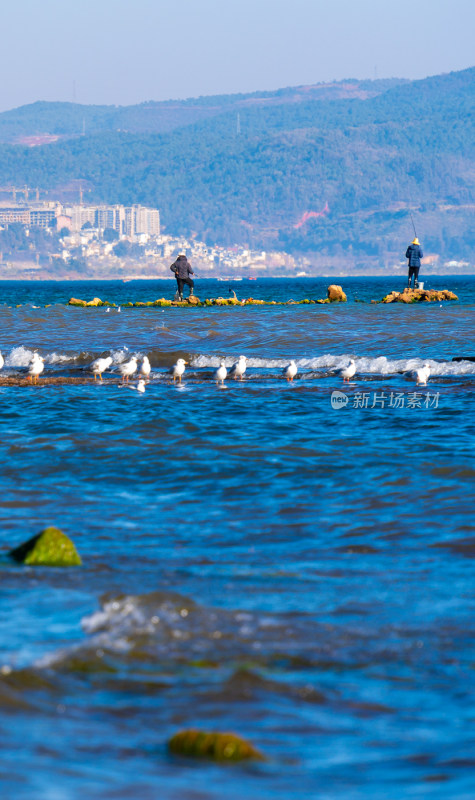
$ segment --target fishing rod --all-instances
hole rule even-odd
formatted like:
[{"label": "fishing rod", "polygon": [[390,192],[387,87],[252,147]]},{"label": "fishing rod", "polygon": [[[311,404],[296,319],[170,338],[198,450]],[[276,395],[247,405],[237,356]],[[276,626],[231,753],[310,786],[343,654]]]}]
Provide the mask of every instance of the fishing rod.
[{"label": "fishing rod", "polygon": [[416,238],[418,238],[412,214],[412,212],[410,212],[410,215],[413,228],[414,232],[415,239]]}]

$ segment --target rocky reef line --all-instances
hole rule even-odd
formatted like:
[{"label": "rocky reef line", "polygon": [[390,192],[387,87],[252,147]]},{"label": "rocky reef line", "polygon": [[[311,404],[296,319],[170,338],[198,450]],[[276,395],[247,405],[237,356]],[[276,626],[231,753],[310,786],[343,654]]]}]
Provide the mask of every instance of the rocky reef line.
[{"label": "rocky reef line", "polygon": [[[347,302],[347,297],[340,285],[330,285],[327,290],[327,298],[316,300],[309,299],[281,301],[267,301],[250,297],[246,299],[239,300],[233,291],[233,297],[226,298],[222,297],[201,300],[196,296],[192,295],[180,301],[170,300],[162,297],[154,301],[143,302],[139,301],[122,303],[122,308],[130,308],[179,307],[177,308],[224,306],[277,306],[311,304],[324,304],[336,302]],[[83,307],[117,307],[117,304],[104,301],[97,297],[89,301],[72,297],[68,302],[68,306]]]}]

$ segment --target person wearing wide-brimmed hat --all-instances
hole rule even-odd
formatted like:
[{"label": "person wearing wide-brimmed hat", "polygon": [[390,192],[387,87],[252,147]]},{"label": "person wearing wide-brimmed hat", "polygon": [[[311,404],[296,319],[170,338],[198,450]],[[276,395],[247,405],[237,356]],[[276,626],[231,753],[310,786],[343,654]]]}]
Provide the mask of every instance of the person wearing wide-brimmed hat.
[{"label": "person wearing wide-brimmed hat", "polygon": [[421,258],[423,257],[423,253],[417,235],[408,247],[405,256],[408,260],[408,287],[412,286],[411,285],[412,276],[414,276],[414,288],[418,288],[418,277],[421,264]]}]

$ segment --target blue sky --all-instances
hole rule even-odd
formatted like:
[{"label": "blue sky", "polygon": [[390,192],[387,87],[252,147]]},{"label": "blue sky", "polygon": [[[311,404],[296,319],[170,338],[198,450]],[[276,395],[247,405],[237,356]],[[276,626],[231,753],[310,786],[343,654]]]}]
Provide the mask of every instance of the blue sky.
[{"label": "blue sky", "polygon": [[467,68],[474,65],[475,0],[73,0],[18,0],[3,4],[2,25],[0,111],[40,100],[74,101],[81,103],[126,105],[145,101],[280,88],[286,86],[323,82],[348,78],[400,77],[415,78]]}]

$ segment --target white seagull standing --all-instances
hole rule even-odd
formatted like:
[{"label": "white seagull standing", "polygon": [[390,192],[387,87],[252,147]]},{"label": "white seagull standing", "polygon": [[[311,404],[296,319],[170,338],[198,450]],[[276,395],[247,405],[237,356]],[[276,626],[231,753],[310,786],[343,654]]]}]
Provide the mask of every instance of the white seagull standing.
[{"label": "white seagull standing", "polygon": [[133,356],[130,360],[126,362],[119,365],[119,371],[123,379],[125,378],[128,384],[129,378],[133,376],[137,369],[138,364],[137,357]]},{"label": "white seagull standing", "polygon": [[426,385],[428,380],[431,373],[430,366],[426,361],[423,365],[423,367],[416,370],[416,381],[417,385],[421,384],[422,385]]},{"label": "white seagull standing", "polygon": [[355,360],[351,358],[349,364],[346,368],[342,369],[340,373],[343,378],[343,381],[349,382],[351,378],[355,375],[356,369]]},{"label": "white seagull standing", "polygon": [[181,383],[181,378],[185,371],[185,365],[189,362],[186,362],[183,358],[179,358],[175,364],[170,371],[172,375],[173,379],[173,383],[175,383],[175,379],[178,379],[178,382]]},{"label": "white seagull standing", "polygon": [[102,373],[110,367],[113,361],[112,357],[109,356],[105,358],[99,358],[95,360],[92,364],[90,368],[94,375],[94,379],[95,381],[98,374],[102,382]]},{"label": "white seagull standing", "polygon": [[137,390],[140,393],[145,393],[145,382],[142,378],[138,381]]},{"label": "white seagull standing", "polygon": [[241,355],[238,360],[231,368],[229,372],[230,375],[234,375],[235,381],[238,377],[242,380],[247,368],[247,359],[245,356]]},{"label": "white seagull standing", "polygon": [[284,368],[283,373],[284,376],[288,382],[292,382],[294,377],[297,375],[298,370],[295,361],[291,360],[289,364]]},{"label": "white seagull standing", "polygon": [[224,381],[227,376],[227,369],[224,360],[221,360],[219,368],[215,371],[214,376],[217,385],[221,385],[224,389]]},{"label": "white seagull standing", "polygon": [[140,374],[145,377],[144,378],[148,379],[150,375],[151,371],[151,367],[150,362],[147,356],[144,356],[142,360],[140,371]]},{"label": "white seagull standing", "polygon": [[4,359],[1,352],[0,353],[0,371],[3,368],[4,364]]},{"label": "white seagull standing", "polygon": [[28,370],[29,374],[30,382],[36,384],[39,375],[43,372],[44,368],[44,359],[36,353],[34,353]]}]

